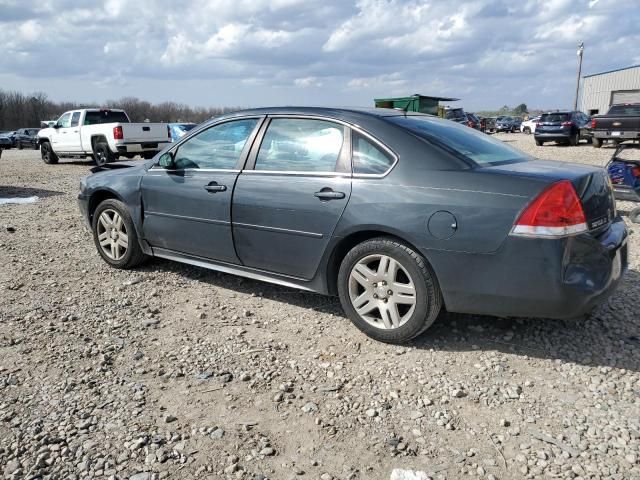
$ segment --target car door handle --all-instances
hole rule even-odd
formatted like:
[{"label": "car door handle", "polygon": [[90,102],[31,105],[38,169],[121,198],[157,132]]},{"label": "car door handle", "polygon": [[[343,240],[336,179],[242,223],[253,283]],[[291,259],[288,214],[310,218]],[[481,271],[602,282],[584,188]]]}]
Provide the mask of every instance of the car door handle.
[{"label": "car door handle", "polygon": [[322,200],[341,199],[345,198],[345,194],[342,192],[337,192],[330,189],[322,189],[322,190],[314,193],[314,196]]},{"label": "car door handle", "polygon": [[220,185],[214,182],[213,182],[203,187],[205,188],[204,189],[211,193],[223,192],[227,190],[227,187],[224,185]]}]

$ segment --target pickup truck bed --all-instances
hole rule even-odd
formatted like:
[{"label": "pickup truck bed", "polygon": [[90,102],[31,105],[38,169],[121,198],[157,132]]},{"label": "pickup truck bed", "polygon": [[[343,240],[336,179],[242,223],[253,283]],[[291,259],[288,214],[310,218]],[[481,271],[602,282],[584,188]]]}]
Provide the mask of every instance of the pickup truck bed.
[{"label": "pickup truck bed", "polygon": [[607,114],[601,116],[593,117],[591,127],[593,135],[593,143],[594,147],[599,148],[605,141],[613,141],[617,143],[629,140],[636,140],[640,141],[640,104],[625,104],[623,105],[613,105]]}]

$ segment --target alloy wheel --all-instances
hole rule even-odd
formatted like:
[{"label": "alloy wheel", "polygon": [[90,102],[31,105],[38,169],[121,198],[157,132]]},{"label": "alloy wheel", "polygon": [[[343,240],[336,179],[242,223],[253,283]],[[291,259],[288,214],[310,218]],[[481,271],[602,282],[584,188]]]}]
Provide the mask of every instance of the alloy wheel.
[{"label": "alloy wheel", "polygon": [[128,250],[128,233],[122,216],[116,211],[112,209],[106,209],[100,213],[96,227],[97,229],[98,241],[103,252],[108,258],[118,261],[122,259]]},{"label": "alloy wheel", "polygon": [[390,256],[379,254],[366,256],[357,262],[352,269],[349,278],[349,298],[357,314],[370,325],[377,328],[386,330],[400,328],[410,319],[416,307],[417,300],[415,284],[407,270],[402,264]]}]

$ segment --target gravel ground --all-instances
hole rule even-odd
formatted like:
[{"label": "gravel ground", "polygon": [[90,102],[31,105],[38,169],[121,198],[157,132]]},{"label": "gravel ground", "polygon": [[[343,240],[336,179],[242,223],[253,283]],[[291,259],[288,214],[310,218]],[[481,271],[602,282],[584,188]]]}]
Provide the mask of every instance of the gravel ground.
[{"label": "gravel ground", "polygon": [[[457,478],[516,479],[523,478],[640,479],[640,321],[636,312],[640,290],[639,235],[630,234],[631,267],[618,292],[589,319],[581,322],[473,317],[440,318],[428,332],[404,348],[372,342],[349,324],[337,300],[156,259],[135,271],[112,270],[100,259],[78,213],[75,198],[81,176],[88,174],[89,161],[65,161],[55,166],[44,165],[35,151],[6,151],[0,160],[0,197],[38,195],[40,202],[22,205],[0,205],[0,475],[6,478],[81,479],[96,478],[150,480],[161,478],[262,479],[322,479]],[[540,157],[603,165],[613,152],[611,148],[535,146],[531,135],[501,134],[496,137]],[[619,204],[623,213],[632,205]]]}]

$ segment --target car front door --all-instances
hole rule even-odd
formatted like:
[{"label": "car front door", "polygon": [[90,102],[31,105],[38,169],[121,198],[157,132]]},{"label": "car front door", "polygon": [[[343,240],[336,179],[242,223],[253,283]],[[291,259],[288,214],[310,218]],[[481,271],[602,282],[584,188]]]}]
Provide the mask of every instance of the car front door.
[{"label": "car front door", "polygon": [[69,141],[68,139],[70,127],[71,116],[72,112],[66,112],[56,122],[54,130],[51,136],[51,143],[55,152],[59,153],[68,152],[68,145]]},{"label": "car front door", "polygon": [[174,158],[172,167],[168,169],[155,165],[143,176],[141,188],[144,212],[143,227],[144,237],[158,254],[182,254],[229,263],[239,263],[234,249],[231,227],[231,199],[238,174],[251,145],[261,118],[242,118],[217,124],[203,130],[179,143],[170,151]]},{"label": "car front door", "polygon": [[348,128],[339,123],[322,119],[274,117],[259,135],[245,170],[238,177],[233,199],[233,235],[238,256],[245,266],[302,279],[311,279],[317,269],[324,251],[351,195],[351,173]]}]

